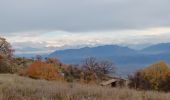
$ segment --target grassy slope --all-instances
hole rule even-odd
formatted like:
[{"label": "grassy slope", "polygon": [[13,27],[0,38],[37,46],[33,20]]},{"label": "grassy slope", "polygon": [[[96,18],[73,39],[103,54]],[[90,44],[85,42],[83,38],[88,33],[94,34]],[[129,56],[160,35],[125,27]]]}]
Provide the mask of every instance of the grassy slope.
[{"label": "grassy slope", "polygon": [[50,82],[43,80],[35,80],[15,75],[7,74],[0,74],[0,100],[170,100],[167,98],[170,98],[170,94],[166,93],[152,92],[147,92],[141,91],[139,92],[134,90],[126,89],[110,88],[106,88],[92,85],[88,86],[89,85],[72,84],[57,82]]}]

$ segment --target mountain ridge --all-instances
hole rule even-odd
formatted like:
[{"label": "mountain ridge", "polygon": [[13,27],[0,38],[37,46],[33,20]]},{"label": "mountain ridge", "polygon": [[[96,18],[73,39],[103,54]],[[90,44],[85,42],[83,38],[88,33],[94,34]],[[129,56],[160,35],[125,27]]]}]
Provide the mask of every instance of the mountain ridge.
[{"label": "mountain ridge", "polygon": [[[50,54],[48,57],[57,58],[61,60],[62,62],[70,64],[80,64],[83,60],[84,58],[91,57],[91,56],[94,57],[101,59],[107,59],[111,60],[121,69],[128,69],[132,71],[138,69],[142,68],[153,63],[160,61],[165,61],[168,63],[170,63],[170,51],[168,51],[168,49],[170,50],[170,43],[162,43],[154,45],[145,48],[141,50],[135,50],[125,46],[113,45],[108,45],[93,47],[86,47],[78,49],[74,49],[62,50],[56,51]],[[160,51],[162,52],[157,52]]]}]

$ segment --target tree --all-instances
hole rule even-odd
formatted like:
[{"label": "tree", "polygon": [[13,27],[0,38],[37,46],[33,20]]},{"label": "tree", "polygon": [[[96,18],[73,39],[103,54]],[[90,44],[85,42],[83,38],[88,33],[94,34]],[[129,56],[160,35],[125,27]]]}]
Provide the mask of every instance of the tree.
[{"label": "tree", "polygon": [[13,51],[12,47],[9,42],[7,42],[5,38],[1,38],[0,36],[0,55],[2,55],[8,58],[11,58],[13,55],[13,53],[14,49]]},{"label": "tree", "polygon": [[[112,61],[108,60],[98,60],[94,57],[91,57],[87,58],[84,60],[83,67],[84,68],[86,72],[84,72],[88,75],[95,76],[95,77],[98,81],[103,80],[106,76],[107,78],[108,74],[112,74],[114,73],[116,68]],[[86,77],[88,77],[87,75]],[[92,74],[94,75],[91,75]]]},{"label": "tree", "polygon": [[35,59],[38,61],[40,61],[44,58],[40,55],[36,55]]},{"label": "tree", "polygon": [[14,69],[12,65],[11,66],[12,61],[10,60],[12,60],[13,52],[14,51],[11,46],[10,43],[7,42],[5,38],[1,38],[0,36],[0,72],[3,73],[10,73],[14,71],[13,69]]},{"label": "tree", "polygon": [[96,68],[97,70],[98,63],[96,58],[94,57],[87,57],[89,58],[85,58],[85,61],[84,59],[83,64],[84,68],[88,69],[87,70],[95,72]]},{"label": "tree", "polygon": [[102,60],[98,62],[98,67],[97,68],[98,72],[104,75],[110,74],[111,73],[115,73],[116,68],[113,62],[109,60]]}]

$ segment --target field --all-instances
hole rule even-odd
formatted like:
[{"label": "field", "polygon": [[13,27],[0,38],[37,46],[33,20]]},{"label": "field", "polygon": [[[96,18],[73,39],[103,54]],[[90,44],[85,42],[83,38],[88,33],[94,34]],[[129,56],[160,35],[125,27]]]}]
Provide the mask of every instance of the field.
[{"label": "field", "polygon": [[170,96],[170,93],[151,92],[138,91],[125,88],[110,88],[102,87],[94,85],[85,85],[73,83],[57,82],[51,82],[43,80],[34,80],[29,78],[23,77],[17,76],[19,75],[7,74],[0,74],[0,100],[169,100]]}]

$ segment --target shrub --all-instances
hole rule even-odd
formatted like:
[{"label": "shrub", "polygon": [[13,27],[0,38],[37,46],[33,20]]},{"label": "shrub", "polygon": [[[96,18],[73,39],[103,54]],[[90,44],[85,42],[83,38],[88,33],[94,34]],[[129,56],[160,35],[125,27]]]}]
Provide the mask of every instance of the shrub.
[{"label": "shrub", "polygon": [[149,85],[148,81],[145,80],[141,72],[141,70],[140,70],[136,72],[132,75],[129,75],[129,79],[130,81],[129,86],[130,88],[141,89],[146,89],[144,90],[150,89],[150,85]]},{"label": "shrub", "polygon": [[95,73],[91,71],[86,70],[85,72],[84,70],[83,77],[82,75],[84,82],[85,83],[97,83],[98,81],[98,79],[96,73]]},{"label": "shrub", "polygon": [[0,73],[11,73],[12,71],[9,61],[9,60],[0,55]]},{"label": "shrub", "polygon": [[56,66],[62,66],[63,65],[58,59],[54,58],[46,58],[46,63],[53,64]]},{"label": "shrub", "polygon": [[52,64],[48,64],[44,62],[40,61],[38,61],[34,62],[31,66],[30,64],[30,68],[29,66],[26,72],[26,76],[27,75],[32,78],[36,79],[40,79],[53,80],[58,80],[62,78],[62,77],[57,69],[58,68],[55,68]]},{"label": "shrub", "polygon": [[79,81],[80,80],[80,76],[82,71],[78,68],[74,66],[70,65],[68,66],[67,67],[65,66],[61,66],[66,68],[63,68],[62,70],[64,74],[65,80],[68,82]]},{"label": "shrub", "polygon": [[131,80],[130,86],[133,87],[141,89],[145,89],[160,90],[165,90],[165,88],[168,84],[168,82],[167,82],[169,78],[170,74],[170,69],[167,64],[163,62],[159,62],[159,63],[154,64],[144,69],[137,72],[133,75],[129,77],[130,82]]}]

